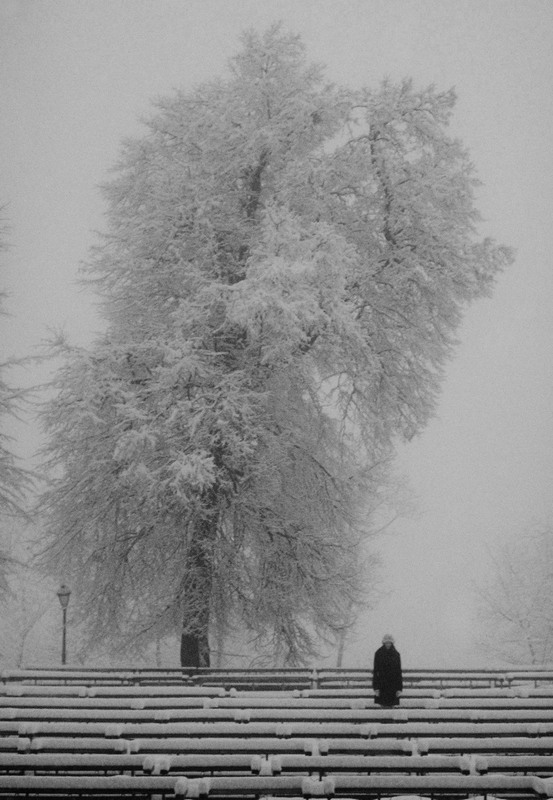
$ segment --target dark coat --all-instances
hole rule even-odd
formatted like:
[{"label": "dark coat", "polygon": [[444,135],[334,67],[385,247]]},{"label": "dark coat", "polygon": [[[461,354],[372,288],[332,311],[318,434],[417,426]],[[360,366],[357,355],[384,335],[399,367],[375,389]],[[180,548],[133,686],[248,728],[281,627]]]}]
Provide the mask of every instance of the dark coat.
[{"label": "dark coat", "polygon": [[390,706],[399,705],[399,699],[396,694],[403,689],[401,661],[400,653],[395,648],[393,643],[389,649],[384,644],[376,651],[374,656],[373,677],[373,690],[379,690],[379,697],[375,696],[375,702],[383,706]]}]

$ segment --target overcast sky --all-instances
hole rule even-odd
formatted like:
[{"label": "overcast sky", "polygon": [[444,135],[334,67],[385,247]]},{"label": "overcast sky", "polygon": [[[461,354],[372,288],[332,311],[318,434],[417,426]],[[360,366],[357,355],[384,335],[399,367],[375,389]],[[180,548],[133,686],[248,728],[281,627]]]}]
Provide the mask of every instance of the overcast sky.
[{"label": "overcast sky", "polygon": [[[553,250],[553,1],[541,0],[0,0],[0,201],[10,225],[10,251],[1,258],[0,283],[11,295],[8,306],[12,316],[2,322],[3,355],[30,353],[52,327],[64,327],[73,342],[87,343],[97,325],[90,297],[75,285],[78,269],[102,224],[103,202],[98,188],[116,160],[121,139],[141,133],[140,117],[149,113],[152,99],[224,74],[228,58],[240,49],[239,34],[249,26],[262,31],[277,19],[302,36],[311,59],[327,64],[327,78],[342,84],[376,86],[383,77],[412,77],[417,85],[436,84],[440,89],[457,88],[458,99],[453,128],[469,150],[483,184],[477,196],[484,217],[481,232],[517,249],[516,263],[499,280],[493,296],[471,307],[459,333],[460,345],[448,368],[437,417],[419,438],[399,451],[398,468],[408,476],[416,502],[416,514],[396,522],[382,546],[387,597],[360,622],[356,639],[347,650],[345,665],[362,666],[369,661],[385,630],[394,632],[405,666],[474,666],[484,662],[473,646],[473,581],[481,581],[489,567],[489,549],[536,522],[553,520],[553,274],[550,263]],[[29,435],[21,440],[21,452],[30,453]]]}]

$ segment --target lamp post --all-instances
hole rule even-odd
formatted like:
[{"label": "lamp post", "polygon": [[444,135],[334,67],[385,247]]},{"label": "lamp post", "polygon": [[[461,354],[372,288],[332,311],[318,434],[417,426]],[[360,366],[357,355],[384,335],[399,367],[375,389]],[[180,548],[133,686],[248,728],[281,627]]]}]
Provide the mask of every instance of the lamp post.
[{"label": "lamp post", "polygon": [[69,602],[71,591],[65,584],[62,584],[58,590],[57,593],[62,610],[63,617],[62,628],[62,665],[66,665],[66,621],[67,609]]}]

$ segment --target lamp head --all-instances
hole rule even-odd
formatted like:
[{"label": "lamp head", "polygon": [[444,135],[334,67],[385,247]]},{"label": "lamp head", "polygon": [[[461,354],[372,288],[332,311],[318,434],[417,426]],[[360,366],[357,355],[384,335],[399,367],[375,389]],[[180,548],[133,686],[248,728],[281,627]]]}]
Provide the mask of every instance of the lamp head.
[{"label": "lamp head", "polygon": [[62,609],[66,609],[69,603],[70,596],[72,591],[63,583],[58,590],[57,593]]}]

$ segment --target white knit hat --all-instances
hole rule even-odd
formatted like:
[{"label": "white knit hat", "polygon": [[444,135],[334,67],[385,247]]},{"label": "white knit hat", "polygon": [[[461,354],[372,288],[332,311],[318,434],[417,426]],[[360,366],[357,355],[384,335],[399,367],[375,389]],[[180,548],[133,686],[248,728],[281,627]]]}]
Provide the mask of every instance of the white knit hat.
[{"label": "white knit hat", "polygon": [[393,643],[395,642],[394,638],[391,634],[387,633],[383,636],[382,641],[382,643],[385,643],[387,641]]}]

